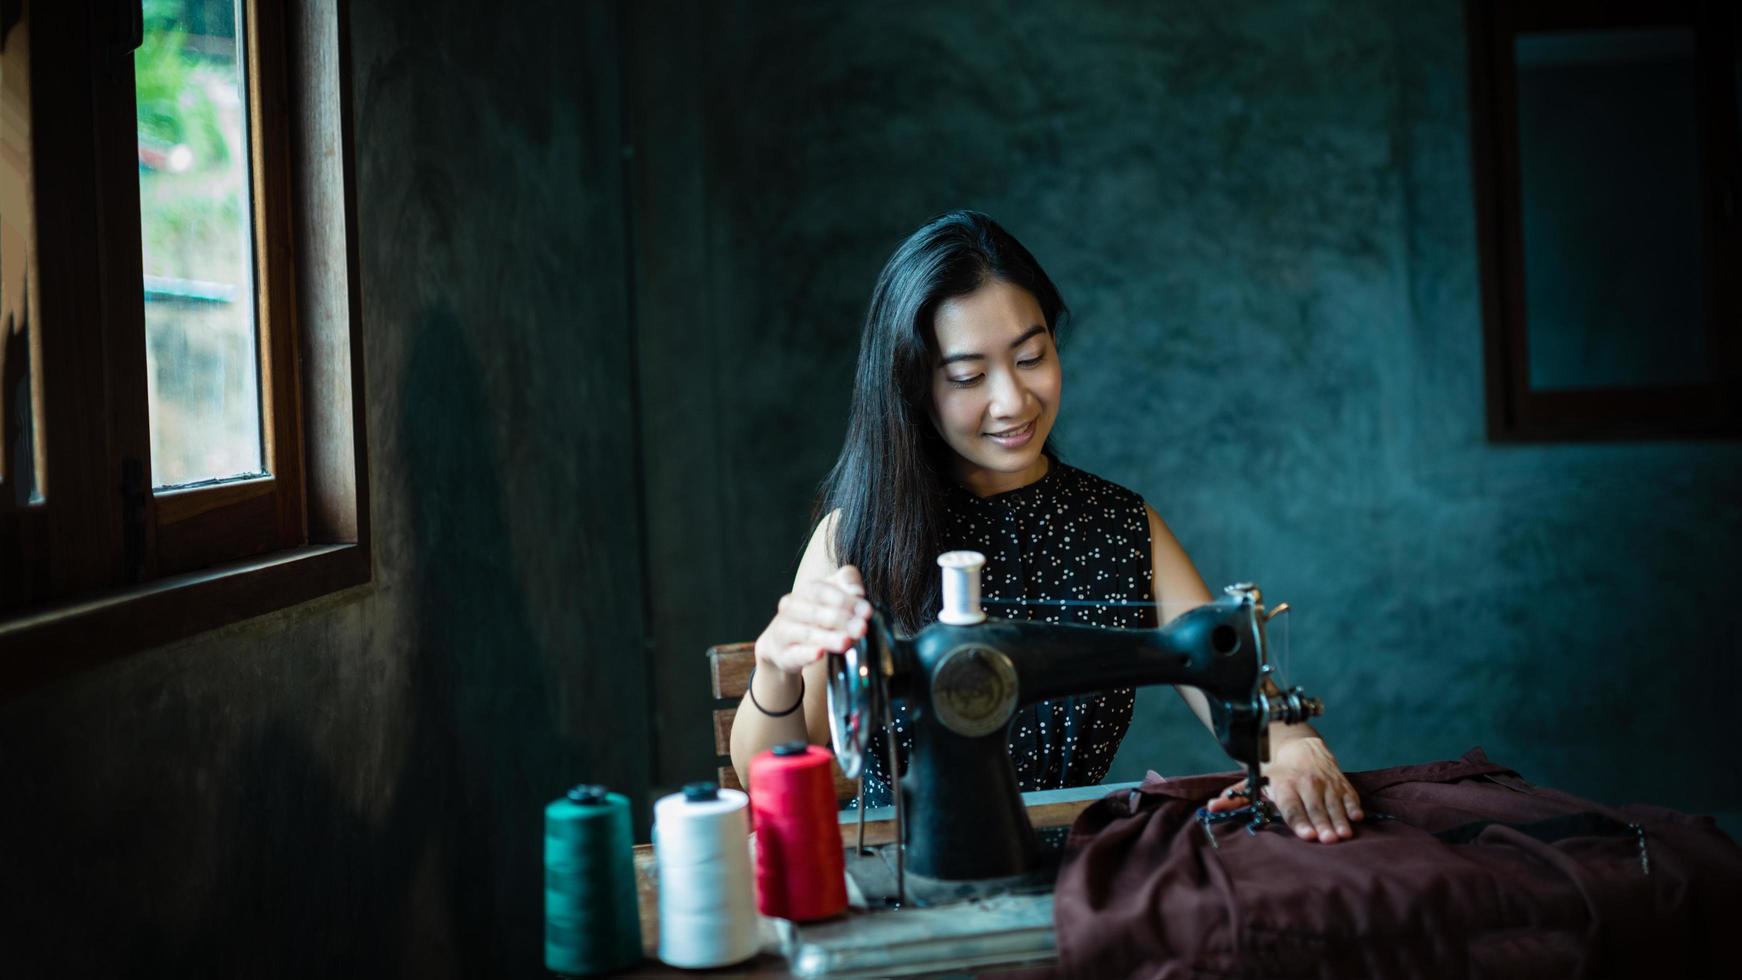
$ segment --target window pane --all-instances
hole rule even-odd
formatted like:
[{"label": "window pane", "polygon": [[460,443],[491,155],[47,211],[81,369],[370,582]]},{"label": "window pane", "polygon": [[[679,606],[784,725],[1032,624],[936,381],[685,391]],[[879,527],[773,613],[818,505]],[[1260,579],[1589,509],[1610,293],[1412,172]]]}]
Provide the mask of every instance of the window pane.
[{"label": "window pane", "polygon": [[152,466],[157,487],[261,474],[263,470],[248,155],[246,91],[237,37],[240,18],[233,0],[144,0],[145,35],[135,60]]},{"label": "window pane", "polygon": [[1612,386],[1699,384],[1708,380],[1701,240],[1699,145],[1694,35],[1688,28],[1521,34],[1515,46],[1530,388],[1538,390]]}]

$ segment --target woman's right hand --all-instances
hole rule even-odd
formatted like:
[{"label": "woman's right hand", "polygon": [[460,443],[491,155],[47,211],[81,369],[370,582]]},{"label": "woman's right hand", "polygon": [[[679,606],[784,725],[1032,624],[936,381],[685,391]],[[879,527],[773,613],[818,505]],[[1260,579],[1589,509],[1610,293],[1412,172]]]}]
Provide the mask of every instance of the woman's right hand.
[{"label": "woman's right hand", "polygon": [[759,665],[794,675],[829,652],[844,652],[866,632],[872,608],[867,600],[861,576],[856,567],[845,564],[826,578],[809,580],[799,584],[779,601],[776,615],[756,641],[755,652]]}]

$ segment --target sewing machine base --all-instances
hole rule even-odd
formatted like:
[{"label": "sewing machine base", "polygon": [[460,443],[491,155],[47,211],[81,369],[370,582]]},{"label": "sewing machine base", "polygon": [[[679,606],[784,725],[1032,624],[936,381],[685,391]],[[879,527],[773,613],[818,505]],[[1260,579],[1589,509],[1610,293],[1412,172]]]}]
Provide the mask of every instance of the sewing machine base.
[{"label": "sewing machine base", "polygon": [[[1043,864],[1035,870],[1021,875],[988,879],[946,880],[919,875],[908,869],[905,874],[906,907],[935,907],[1005,895],[1039,894],[1052,892],[1069,827],[1038,829]],[[850,846],[845,849],[846,871],[850,885],[849,893],[855,906],[862,899],[865,909],[874,910],[901,907],[894,844],[866,847],[864,854]]]}]

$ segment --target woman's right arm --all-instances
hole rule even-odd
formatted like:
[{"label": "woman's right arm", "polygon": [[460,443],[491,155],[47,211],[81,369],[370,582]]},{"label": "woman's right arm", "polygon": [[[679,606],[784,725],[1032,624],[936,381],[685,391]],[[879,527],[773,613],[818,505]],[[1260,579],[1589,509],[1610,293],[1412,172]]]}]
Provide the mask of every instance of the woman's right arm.
[{"label": "woman's right arm", "polygon": [[[834,533],[839,511],[820,521],[801,560],[791,592],[781,599],[774,617],[755,643],[756,667],[749,691],[738,707],[730,739],[731,758],[741,783],[748,785],[748,763],[754,755],[784,741],[801,740],[823,745],[829,741],[826,695],[826,652],[843,652],[865,633],[871,609],[857,568],[838,565],[834,555]],[[799,701],[802,692],[803,705],[789,714],[782,713]]]}]

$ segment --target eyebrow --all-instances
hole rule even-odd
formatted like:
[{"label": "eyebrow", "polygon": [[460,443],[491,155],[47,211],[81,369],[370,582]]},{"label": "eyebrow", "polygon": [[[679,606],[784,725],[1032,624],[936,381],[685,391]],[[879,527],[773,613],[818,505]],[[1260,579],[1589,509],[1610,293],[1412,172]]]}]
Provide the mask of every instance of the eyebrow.
[{"label": "eyebrow", "polygon": [[[946,355],[940,362],[940,367],[963,361],[974,360],[985,360],[985,354],[965,352]],[[1038,334],[1044,332],[1046,328],[1042,325],[1036,324],[1027,329],[1023,334],[1010,343],[1009,348],[1013,350]]]}]

